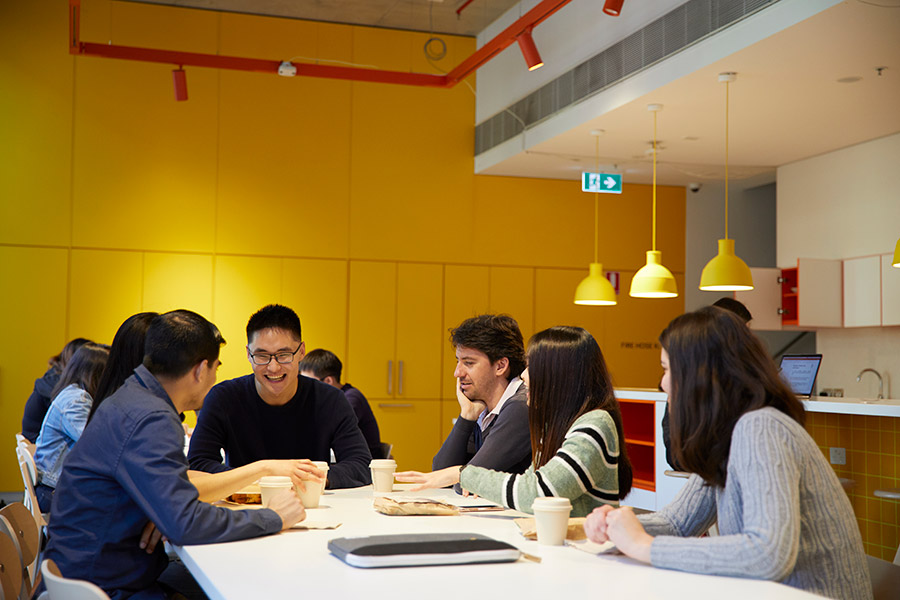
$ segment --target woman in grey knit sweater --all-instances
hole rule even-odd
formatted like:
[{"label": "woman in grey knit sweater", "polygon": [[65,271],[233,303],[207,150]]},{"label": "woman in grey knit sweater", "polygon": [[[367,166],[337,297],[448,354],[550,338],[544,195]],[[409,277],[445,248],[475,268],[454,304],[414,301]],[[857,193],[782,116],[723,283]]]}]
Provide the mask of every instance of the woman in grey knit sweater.
[{"label": "woman in grey knit sweater", "polygon": [[463,489],[508,507],[530,513],[535,497],[547,496],[566,497],[572,502],[572,516],[584,516],[596,507],[605,504],[617,505],[632,487],[632,469],[625,450],[621,416],[608,371],[599,346],[588,331],[575,327],[554,327],[535,334],[529,342],[527,355],[528,367],[522,375],[528,390],[532,465],[522,474],[506,473],[475,466],[453,466],[429,473],[409,472],[396,473],[396,480],[420,483],[416,489],[443,487],[460,483]]},{"label": "woman in grey knit sweater", "polygon": [[[661,335],[662,388],[669,394],[673,446],[677,461],[693,474],[671,504],[656,513],[637,517],[627,508],[598,507],[584,525],[589,538],[597,542],[612,540],[624,554],[656,566],[699,573],[773,580],[829,597],[848,600],[873,598],[867,565],[853,510],[835,474],[803,426],[804,408],[781,378],[758,338],[738,318],[724,310],[709,307],[675,318]],[[720,534],[714,537],[696,538],[717,521]]]}]

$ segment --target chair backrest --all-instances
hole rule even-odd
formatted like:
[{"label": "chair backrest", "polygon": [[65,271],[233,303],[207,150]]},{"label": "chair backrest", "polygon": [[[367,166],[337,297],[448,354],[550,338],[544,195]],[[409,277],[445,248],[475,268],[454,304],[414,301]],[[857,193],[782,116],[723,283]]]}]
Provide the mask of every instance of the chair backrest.
[{"label": "chair backrest", "polygon": [[20,433],[16,433],[16,437],[17,447],[22,447],[28,450],[33,457],[36,450],[36,445],[28,440],[25,436]]},{"label": "chair backrest", "polygon": [[52,560],[47,559],[42,562],[41,569],[49,600],[109,600],[109,596],[99,587],[90,582],[72,579],[66,579],[60,572],[57,566]]},{"label": "chair backrest", "polygon": [[[43,530],[47,523],[41,511],[34,489],[34,480],[32,476],[34,461],[28,450],[20,446],[16,450],[25,489],[23,502],[25,507],[31,514],[32,519],[38,532],[38,548],[40,547]],[[30,563],[26,563],[28,574],[32,582],[36,581],[38,566],[38,556],[35,555]]]},{"label": "chair backrest", "polygon": [[17,502],[3,507],[0,511],[0,531],[9,536],[15,544],[21,567],[20,577],[21,583],[21,598],[30,598],[36,582],[36,565],[40,547],[40,531],[29,510],[21,503]]},{"label": "chair backrest", "polygon": [[389,443],[385,442],[380,442],[380,446],[382,454],[382,456],[376,457],[372,457],[375,458],[386,459],[390,458],[391,453],[393,445]]},{"label": "chair backrest", "polygon": [[4,531],[0,531],[0,599],[7,600],[12,600],[18,597],[22,587],[23,581],[23,570],[17,546],[14,540]]},{"label": "chair backrest", "polygon": [[867,556],[868,566],[873,589],[873,594],[874,600],[896,600],[900,591],[900,566],[896,565],[892,563],[872,556]]}]

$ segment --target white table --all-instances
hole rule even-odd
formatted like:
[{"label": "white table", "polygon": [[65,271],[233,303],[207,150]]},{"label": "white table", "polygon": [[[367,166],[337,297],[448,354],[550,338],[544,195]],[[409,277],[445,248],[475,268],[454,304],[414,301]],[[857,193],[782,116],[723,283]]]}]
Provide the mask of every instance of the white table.
[{"label": "white table", "polygon": [[[516,600],[526,598],[596,597],[641,599],[740,600],[786,600],[818,597],[777,583],[684,573],[650,567],[620,555],[595,556],[569,547],[548,547],[523,539],[512,519],[523,514],[512,511],[463,514],[459,516],[385,516],[372,510],[373,490],[370,486],[348,490],[327,491],[320,508],[308,510],[310,521],[339,520],[344,524],[333,530],[290,531],[245,541],[197,546],[174,547],[177,553],[212,600],[246,600],[260,598],[375,598],[439,600],[475,597],[490,600]],[[326,545],[331,538],[380,534],[423,532],[477,532],[511,543],[523,551],[543,558],[541,564],[521,559],[514,563],[402,568],[361,569],[348,566],[329,553]],[[395,496],[429,497],[459,504],[484,504],[483,499],[467,500],[449,490],[432,490],[426,493],[394,492]]]}]

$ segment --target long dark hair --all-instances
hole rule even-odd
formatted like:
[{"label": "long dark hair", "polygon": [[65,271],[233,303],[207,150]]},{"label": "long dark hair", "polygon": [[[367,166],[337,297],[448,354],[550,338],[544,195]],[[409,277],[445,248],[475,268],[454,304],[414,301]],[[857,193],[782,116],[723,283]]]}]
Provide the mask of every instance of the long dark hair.
[{"label": "long dark hair", "polygon": [[141,364],[144,356],[144,349],[146,333],[151,321],[159,314],[155,312],[142,312],[134,315],[125,320],[118,329],[114,337],[110,352],[110,358],[101,376],[89,415],[88,420],[92,417],[101,403],[119,388],[132,373],[135,368]]},{"label": "long dark hair", "polygon": [[56,372],[61,374],[67,363],[78,349],[83,345],[92,341],[88,339],[79,337],[68,342],[59,353],[48,360],[48,366]]},{"label": "long dark hair", "polygon": [[760,341],[739,318],[729,311],[714,307],[707,307],[679,316],[668,325],[659,338],[661,344],[668,354],[670,379],[669,400],[672,439],[676,460],[684,469],[699,475],[710,485],[724,487],[727,475],[727,466],[732,435],[735,424],[743,414],[768,406],[775,408],[802,424],[806,418],[803,406],[780,376],[774,363]]},{"label": "long dark hair", "polygon": [[91,396],[95,395],[100,376],[109,358],[109,347],[91,342],[87,342],[79,347],[68,361],[58,381],[51,394],[52,399],[56,397],[62,390],[72,384],[76,384]]},{"label": "long dark hair", "polygon": [[607,411],[614,421],[618,438],[619,457],[617,467],[620,498],[624,498],[632,486],[632,469],[626,450],[620,408],[614,394],[611,378],[600,348],[590,333],[579,327],[557,326],[534,334],[529,342],[527,354],[529,381],[529,422],[534,468],[538,469],[547,463],[561,447],[567,432],[577,418],[590,411],[600,409]]}]

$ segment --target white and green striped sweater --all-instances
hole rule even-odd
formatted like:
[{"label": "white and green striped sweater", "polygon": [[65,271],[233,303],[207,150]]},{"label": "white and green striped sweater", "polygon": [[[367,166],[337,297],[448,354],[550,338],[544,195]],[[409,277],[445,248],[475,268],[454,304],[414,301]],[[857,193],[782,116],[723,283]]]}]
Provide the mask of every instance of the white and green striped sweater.
[{"label": "white and green striped sweater", "polygon": [[531,513],[535,497],[552,496],[569,498],[573,507],[571,517],[585,516],[601,504],[618,505],[618,475],[617,468],[620,452],[619,442],[614,421],[607,411],[598,409],[587,413],[578,418],[566,433],[562,446],[550,460],[536,472],[532,466],[522,474],[505,473],[474,466],[466,467],[461,474],[461,486],[468,491],[513,509]]}]

